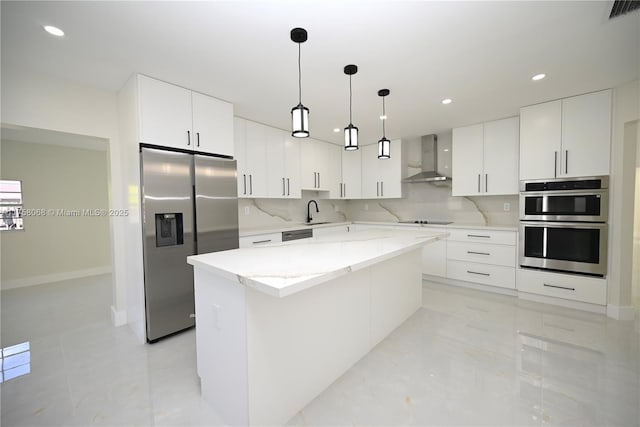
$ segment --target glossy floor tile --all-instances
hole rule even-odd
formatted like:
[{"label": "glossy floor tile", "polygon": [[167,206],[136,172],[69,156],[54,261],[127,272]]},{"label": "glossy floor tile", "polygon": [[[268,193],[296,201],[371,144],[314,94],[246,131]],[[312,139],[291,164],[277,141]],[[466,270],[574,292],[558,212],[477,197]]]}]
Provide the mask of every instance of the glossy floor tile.
[{"label": "glossy floor tile", "polygon": [[[290,420],[288,425],[640,425],[640,334],[637,322],[616,322],[603,316],[529,302],[520,301],[516,298],[435,284],[424,283],[423,308]],[[2,347],[8,349],[3,362],[7,370],[28,366],[28,372],[5,380],[1,385],[2,426],[63,425],[219,425],[223,422],[200,397],[200,387],[195,368],[195,335],[193,330],[150,345],[139,344],[127,327],[114,328],[109,325],[110,277],[106,275],[2,292]]]}]

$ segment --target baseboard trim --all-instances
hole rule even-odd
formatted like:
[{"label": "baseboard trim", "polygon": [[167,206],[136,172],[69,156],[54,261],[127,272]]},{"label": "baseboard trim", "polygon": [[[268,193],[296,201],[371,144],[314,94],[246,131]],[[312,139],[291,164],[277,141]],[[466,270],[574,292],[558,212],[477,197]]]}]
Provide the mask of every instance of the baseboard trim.
[{"label": "baseboard trim", "polygon": [[635,307],[631,306],[621,306],[610,304],[608,304],[606,308],[606,316],[618,320],[631,321],[635,319],[636,312]]},{"label": "baseboard trim", "polygon": [[606,314],[606,308],[604,305],[600,305],[565,299],[535,294],[519,291],[517,296],[521,299],[541,303],[558,306],[601,314]]},{"label": "baseboard trim", "polygon": [[2,290],[5,290],[32,286],[61,281],[104,274],[111,273],[112,269],[111,266],[104,266],[95,268],[58,273],[36,276],[27,277],[13,280],[2,281]]},{"label": "baseboard trim", "polygon": [[511,296],[517,296],[518,292],[514,289],[505,288],[480,284],[442,277],[423,274],[423,280],[438,283],[471,289],[489,292],[499,294]]},{"label": "baseboard trim", "polygon": [[113,326],[116,327],[122,326],[126,325],[127,321],[126,311],[124,310],[116,310],[114,306],[113,305],[109,308],[111,308],[111,321]]}]

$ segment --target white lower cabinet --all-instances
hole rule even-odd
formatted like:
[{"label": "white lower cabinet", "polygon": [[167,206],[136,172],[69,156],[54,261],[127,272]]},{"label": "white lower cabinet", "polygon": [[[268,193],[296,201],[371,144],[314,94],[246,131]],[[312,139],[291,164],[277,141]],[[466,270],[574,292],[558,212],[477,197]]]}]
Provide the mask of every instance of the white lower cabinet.
[{"label": "white lower cabinet", "polygon": [[545,272],[535,270],[521,269],[517,270],[518,291],[588,303],[602,305],[606,305],[607,297],[607,283],[606,279],[565,274]]},{"label": "white lower cabinet", "polygon": [[243,236],[239,238],[239,248],[246,248],[259,246],[282,242],[282,232],[278,232],[276,233],[259,234],[257,235]]},{"label": "white lower cabinet", "polygon": [[[426,275],[446,277],[447,251],[447,242],[445,238],[437,241],[424,245],[422,251],[422,273]],[[428,231],[441,232],[450,232],[446,229],[435,229],[429,228]]]},{"label": "white lower cabinet", "polygon": [[516,276],[515,272],[516,258],[516,231],[502,231],[478,229],[449,229],[450,235],[447,241],[446,259],[446,278],[511,289],[516,289]]},{"label": "white lower cabinet", "polygon": [[459,280],[504,288],[515,289],[515,268],[475,262],[468,262],[449,259],[447,261],[447,277],[451,279]]}]

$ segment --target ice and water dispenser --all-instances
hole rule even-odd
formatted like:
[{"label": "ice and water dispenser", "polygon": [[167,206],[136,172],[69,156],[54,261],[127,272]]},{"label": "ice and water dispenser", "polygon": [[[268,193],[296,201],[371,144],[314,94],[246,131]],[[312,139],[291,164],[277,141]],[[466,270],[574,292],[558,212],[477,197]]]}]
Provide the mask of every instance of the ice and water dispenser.
[{"label": "ice and water dispenser", "polygon": [[156,235],[156,247],[161,247],[183,245],[183,213],[161,213],[155,215]]}]

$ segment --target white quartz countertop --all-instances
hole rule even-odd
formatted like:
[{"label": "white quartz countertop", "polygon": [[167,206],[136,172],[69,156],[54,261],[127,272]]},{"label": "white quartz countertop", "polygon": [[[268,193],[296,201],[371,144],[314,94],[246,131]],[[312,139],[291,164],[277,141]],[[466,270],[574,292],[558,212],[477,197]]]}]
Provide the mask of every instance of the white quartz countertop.
[{"label": "white quartz countertop", "polygon": [[425,224],[405,223],[393,222],[371,221],[353,221],[353,224],[381,225],[385,226],[394,225],[415,227],[446,229],[450,228],[461,229],[495,230],[496,231],[518,231],[518,226],[490,226],[477,224],[453,223],[444,225],[442,224]]},{"label": "white quartz countertop", "polygon": [[187,262],[197,268],[201,268],[238,283],[276,297],[285,297],[341,276],[419,248],[423,245],[447,237],[448,233],[430,231],[373,229],[356,232],[344,233],[265,246],[237,249],[187,257]]},{"label": "white quartz countertop", "polygon": [[329,222],[327,223],[319,223],[315,224],[301,223],[295,223],[284,225],[265,226],[257,228],[249,228],[241,229],[239,233],[240,237],[250,236],[264,234],[303,229],[328,227],[346,225],[352,224],[352,222]]},{"label": "white quartz countertop", "polygon": [[452,223],[447,225],[437,224],[422,224],[404,223],[385,221],[354,221],[352,222],[345,222],[314,224],[307,224],[303,223],[286,225],[277,225],[264,227],[245,229],[240,230],[239,234],[241,237],[271,233],[310,228],[316,229],[317,228],[356,224],[391,226],[404,226],[414,229],[420,227],[427,229],[431,228],[444,229],[452,228],[459,229],[475,229],[484,230],[507,231],[518,231],[518,226],[489,226],[477,224]]}]

